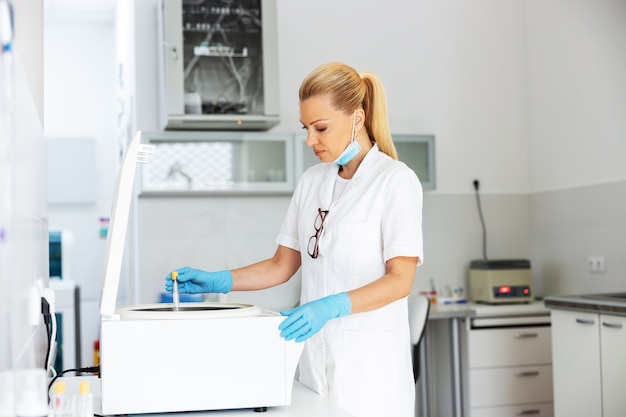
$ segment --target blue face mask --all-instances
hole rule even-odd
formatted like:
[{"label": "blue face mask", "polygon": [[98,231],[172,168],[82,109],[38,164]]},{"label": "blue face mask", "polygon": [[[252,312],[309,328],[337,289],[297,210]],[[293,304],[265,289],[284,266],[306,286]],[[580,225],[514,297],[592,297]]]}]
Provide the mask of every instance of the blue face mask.
[{"label": "blue face mask", "polygon": [[344,166],[352,160],[361,150],[361,148],[354,134],[356,117],[356,112],[355,110],[352,131],[352,140],[346,148],[338,158],[334,162],[339,165]]}]

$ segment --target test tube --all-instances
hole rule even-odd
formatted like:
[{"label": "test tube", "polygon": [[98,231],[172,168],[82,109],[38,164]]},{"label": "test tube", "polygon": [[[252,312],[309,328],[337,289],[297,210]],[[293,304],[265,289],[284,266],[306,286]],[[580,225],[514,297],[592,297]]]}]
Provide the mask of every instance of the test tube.
[{"label": "test tube", "polygon": [[171,273],[172,282],[173,286],[173,301],[174,311],[179,311],[179,302],[180,304],[179,297],[178,284],[177,279],[178,273],[174,271],[174,272]]}]

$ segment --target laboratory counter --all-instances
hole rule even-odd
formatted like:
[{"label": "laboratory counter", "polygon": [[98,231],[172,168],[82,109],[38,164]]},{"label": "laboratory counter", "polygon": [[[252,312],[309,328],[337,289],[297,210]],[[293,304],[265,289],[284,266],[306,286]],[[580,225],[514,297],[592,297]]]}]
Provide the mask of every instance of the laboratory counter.
[{"label": "laboratory counter", "polygon": [[545,304],[548,308],[574,311],[587,312],[610,314],[620,316],[626,316],[626,293],[608,293],[604,294],[563,295],[545,297]]},{"label": "laboratory counter", "polygon": [[[502,304],[495,305],[475,303],[449,304],[443,304],[435,303],[431,304],[429,313],[428,320],[448,320],[450,324],[449,340],[450,344],[451,384],[451,400],[453,417],[463,417],[464,413],[463,402],[463,380],[461,358],[461,332],[463,320],[477,318],[486,319],[507,317],[509,321],[518,319],[521,323],[527,321],[529,317],[534,316],[549,323],[550,319],[550,311],[541,299],[528,303]],[[422,401],[419,405],[419,415],[426,417],[431,415],[428,397],[428,384],[428,366],[431,361],[430,354],[427,349],[427,343],[420,343],[419,362],[423,370],[422,375],[418,382],[418,390],[421,394]]]},{"label": "laboratory counter", "polygon": [[[458,417],[463,416],[462,404],[460,335],[461,327],[461,321],[472,318],[545,316],[549,317],[549,309],[545,306],[543,300],[524,304],[490,305],[473,303],[459,304],[431,304],[428,320],[450,320],[450,332],[452,371],[453,416]],[[319,395],[298,382],[294,382],[291,405],[287,406],[269,407],[266,412],[258,413],[251,409],[222,410],[176,413],[166,413],[168,417],[175,417],[185,415],[185,417],[238,417],[242,416],[311,417],[323,416],[328,417],[351,417],[351,415],[337,406],[334,402]],[[99,415],[100,405],[100,380],[93,376],[83,376],[79,377],[62,377],[57,381],[65,381],[68,393],[77,392],[81,381],[86,379],[90,381],[91,390],[94,395],[94,409]],[[426,376],[428,372],[423,372],[419,382],[420,390],[425,390],[428,383]],[[425,371],[428,365],[427,353],[422,351],[420,355],[420,361]],[[420,404],[423,412],[421,416],[428,416],[428,403]],[[155,417],[159,414],[143,414],[142,417]]]},{"label": "laboratory counter", "polygon": [[[291,404],[287,406],[268,407],[266,412],[256,412],[252,409],[214,410],[207,411],[179,412],[158,414],[137,414],[133,416],[152,417],[157,417],[161,415],[169,417],[251,417],[317,417],[321,416],[328,417],[353,417],[353,415],[343,410],[330,400],[321,396],[298,382],[294,381]],[[94,376],[80,377],[62,377],[57,381],[65,381],[67,388],[67,393],[78,393],[81,380],[89,380],[94,399],[94,408],[95,414],[100,414],[100,380]],[[53,386],[50,392],[54,392]]]},{"label": "laboratory counter", "polygon": [[505,304],[494,305],[470,302],[462,304],[431,304],[429,316],[429,320],[476,317],[480,318],[499,317],[504,317],[544,315],[549,315],[550,311],[542,300],[527,303]]}]

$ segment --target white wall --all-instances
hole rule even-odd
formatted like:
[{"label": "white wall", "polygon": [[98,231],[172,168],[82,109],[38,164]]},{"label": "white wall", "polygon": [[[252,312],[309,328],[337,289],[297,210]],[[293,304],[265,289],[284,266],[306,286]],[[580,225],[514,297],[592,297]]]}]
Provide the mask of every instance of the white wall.
[{"label": "white wall", "polygon": [[[106,242],[99,237],[99,217],[109,217],[111,210],[112,198],[119,157],[119,148],[117,139],[115,43],[115,28],[112,14],[81,14],[48,10],[45,22],[45,93],[44,97],[45,115],[45,135],[49,138],[69,138],[95,141],[96,151],[95,165],[96,177],[93,185],[95,198],[92,202],[83,204],[63,203],[51,204],[49,208],[49,229],[70,231],[74,239],[72,254],[71,275],[63,278],[75,280],[81,290],[82,366],[92,365],[93,343],[99,336],[99,301]],[[76,159],[84,157],[77,152],[68,151],[59,162],[70,166],[78,164]],[[75,183],[69,182],[61,185],[72,188],[85,179],[76,171]]]},{"label": "white wall", "polygon": [[373,70],[380,75],[386,87],[392,131],[400,133],[432,133],[436,135],[437,187],[434,193],[470,193],[474,177],[482,179],[485,193],[510,193],[528,192],[528,148],[526,129],[523,2],[491,0],[467,1],[451,0],[389,1],[368,6],[357,0],[336,1],[323,0],[313,3],[302,0],[278,1],[281,113],[282,123],[278,128],[285,131],[297,131],[300,127],[298,120],[297,93],[300,82],[315,67],[323,62],[335,60],[343,61],[360,70]]},{"label": "white wall", "polygon": [[[541,293],[548,294],[619,291],[626,291],[626,163],[626,34],[626,2],[619,0],[592,1],[588,0],[533,0],[526,3],[527,22],[529,137],[531,152],[531,203],[533,271]],[[588,256],[604,256],[605,272],[601,274],[589,273],[587,266]]]},{"label": "white wall", "polygon": [[626,2],[619,0],[592,1],[588,0],[533,0],[526,2],[527,23],[529,136],[532,157],[530,175],[532,191],[537,192],[626,180],[626,75]]}]

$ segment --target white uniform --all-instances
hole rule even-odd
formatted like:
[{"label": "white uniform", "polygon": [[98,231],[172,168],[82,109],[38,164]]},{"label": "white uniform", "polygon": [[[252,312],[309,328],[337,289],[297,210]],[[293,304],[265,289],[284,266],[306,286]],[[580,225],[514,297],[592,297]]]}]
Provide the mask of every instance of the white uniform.
[{"label": "white uniform", "polygon": [[[302,284],[301,303],[361,287],[384,276],[386,260],[400,256],[423,257],[422,232],[422,189],[416,174],[403,163],[390,158],[375,145],[365,157],[340,198],[332,202],[333,189],[337,175],[337,165],[330,163],[315,165],[304,173],[294,193],[286,217],[276,240],[278,244],[300,251],[302,256]],[[299,381],[313,390],[334,400],[344,409],[358,417],[375,416],[413,417],[415,389],[412,372],[407,304],[406,297],[377,310],[331,320],[315,335],[307,341],[299,365]],[[314,223],[319,209],[329,210],[319,242],[319,255],[317,259],[311,258],[307,251],[309,240],[315,234]]]}]

